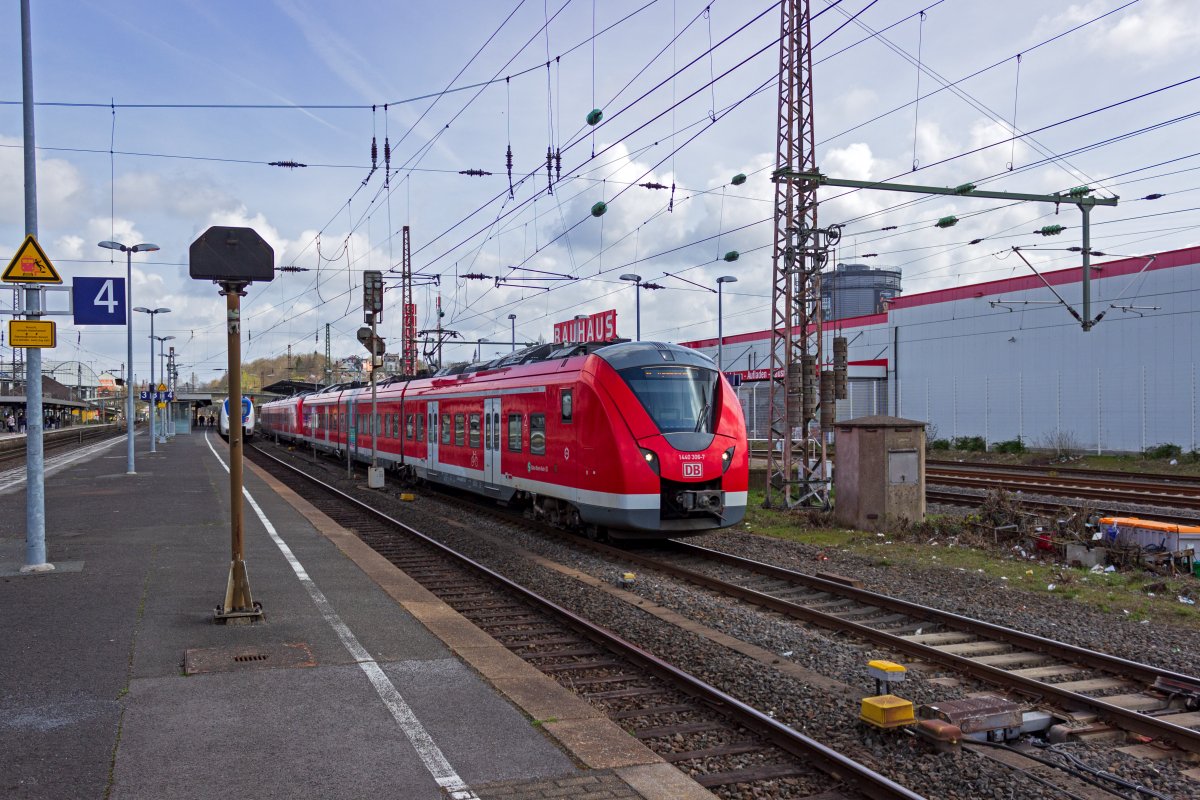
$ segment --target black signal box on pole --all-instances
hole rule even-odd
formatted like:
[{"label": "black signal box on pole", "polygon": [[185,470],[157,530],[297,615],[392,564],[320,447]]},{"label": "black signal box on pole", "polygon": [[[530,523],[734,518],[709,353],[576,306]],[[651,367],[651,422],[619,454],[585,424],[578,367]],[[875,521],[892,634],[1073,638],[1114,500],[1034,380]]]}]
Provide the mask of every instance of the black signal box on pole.
[{"label": "black signal box on pole", "polygon": [[244,284],[252,282],[271,281],[274,277],[274,250],[254,229],[242,227],[212,226],[191,244],[189,252],[189,272],[192,279],[209,279],[215,282]]}]

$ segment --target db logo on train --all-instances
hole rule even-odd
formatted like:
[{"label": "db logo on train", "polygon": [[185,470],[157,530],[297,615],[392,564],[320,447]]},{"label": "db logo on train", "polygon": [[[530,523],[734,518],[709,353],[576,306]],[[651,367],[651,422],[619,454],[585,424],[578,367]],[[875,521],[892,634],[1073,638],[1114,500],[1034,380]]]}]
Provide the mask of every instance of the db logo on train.
[{"label": "db logo on train", "polygon": [[683,477],[697,478],[702,477],[702,472],[703,464],[698,462],[685,462],[683,465]]}]

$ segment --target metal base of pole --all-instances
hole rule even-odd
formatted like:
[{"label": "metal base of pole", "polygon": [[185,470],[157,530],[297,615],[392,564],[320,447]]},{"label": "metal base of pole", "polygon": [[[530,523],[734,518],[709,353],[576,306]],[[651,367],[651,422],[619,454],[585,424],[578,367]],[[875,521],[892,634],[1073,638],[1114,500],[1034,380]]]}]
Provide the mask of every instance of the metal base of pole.
[{"label": "metal base of pole", "polygon": [[231,562],[224,605],[216,607],[214,614],[214,622],[229,622],[239,620],[252,621],[263,616],[262,605],[252,600],[246,566],[244,560],[236,560]]}]

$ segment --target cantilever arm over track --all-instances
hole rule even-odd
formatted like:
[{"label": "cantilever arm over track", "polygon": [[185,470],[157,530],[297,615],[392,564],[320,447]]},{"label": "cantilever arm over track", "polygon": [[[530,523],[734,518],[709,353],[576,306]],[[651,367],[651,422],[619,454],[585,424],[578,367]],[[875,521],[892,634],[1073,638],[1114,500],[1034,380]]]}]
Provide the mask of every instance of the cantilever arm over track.
[{"label": "cantilever arm over track", "polygon": [[1099,198],[1090,196],[1090,189],[1083,187],[1064,193],[1040,194],[982,190],[969,183],[956,187],[942,187],[832,178],[818,172],[794,172],[785,170],[775,177],[780,180],[787,180],[795,183],[913,193],[932,195],[947,195],[965,197],[1076,205],[1082,214],[1082,293],[1082,314],[1077,314],[1068,304],[1067,308],[1080,320],[1083,331],[1089,331],[1099,320],[1102,314],[1094,319],[1091,314],[1090,215],[1091,209],[1096,206],[1117,206],[1119,197]]}]

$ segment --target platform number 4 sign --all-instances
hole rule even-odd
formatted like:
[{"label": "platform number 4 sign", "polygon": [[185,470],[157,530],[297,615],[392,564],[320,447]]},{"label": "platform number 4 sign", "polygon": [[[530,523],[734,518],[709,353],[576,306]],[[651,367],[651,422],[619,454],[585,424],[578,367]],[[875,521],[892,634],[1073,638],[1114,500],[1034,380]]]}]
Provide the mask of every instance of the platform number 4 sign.
[{"label": "platform number 4 sign", "polygon": [[78,325],[126,325],[125,278],[81,278],[75,278],[72,288],[74,323]]}]

